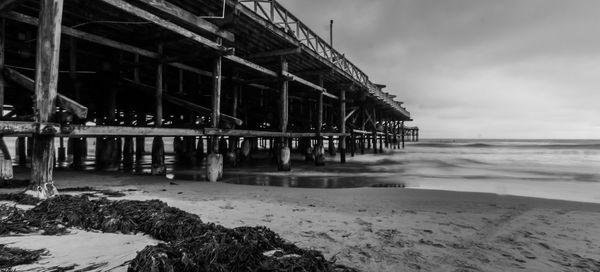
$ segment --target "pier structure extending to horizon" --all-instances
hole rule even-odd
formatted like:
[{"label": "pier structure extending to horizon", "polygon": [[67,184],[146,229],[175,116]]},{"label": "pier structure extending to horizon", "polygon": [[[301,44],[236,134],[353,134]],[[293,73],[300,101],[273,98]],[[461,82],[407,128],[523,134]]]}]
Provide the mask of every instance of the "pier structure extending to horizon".
[{"label": "pier structure extending to horizon", "polygon": [[[365,145],[377,152],[385,148],[401,148],[405,138],[418,139],[418,128],[405,128],[404,121],[412,121],[410,114],[393,95],[383,91],[385,86],[371,82],[366,74],[276,1],[242,0],[95,0],[3,0],[0,6],[0,104],[3,108],[0,135],[17,137],[15,154],[20,165],[30,156],[33,185],[45,196],[53,194],[52,172],[56,161],[64,161],[66,152],[72,155],[72,167],[79,167],[87,154],[87,138],[95,138],[97,170],[128,168],[144,154],[145,138],[152,137],[152,174],[165,174],[163,137],[174,137],[174,152],[183,157],[205,158],[207,162],[207,178],[213,182],[222,176],[223,161],[235,165],[238,160],[250,157],[264,141],[269,141],[278,162],[278,170],[290,170],[290,150],[303,152],[318,165],[324,165],[325,144],[331,153],[339,152],[340,162],[345,162],[347,149],[353,155],[359,150],[364,153]],[[11,162],[12,156],[2,140],[3,162]],[[55,156],[55,142],[59,147]]]}]

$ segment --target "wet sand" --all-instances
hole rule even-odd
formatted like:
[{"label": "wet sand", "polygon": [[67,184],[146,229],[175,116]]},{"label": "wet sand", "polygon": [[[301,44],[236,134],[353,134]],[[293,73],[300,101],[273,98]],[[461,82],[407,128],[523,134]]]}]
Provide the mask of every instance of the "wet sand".
[{"label": "wet sand", "polygon": [[[265,225],[299,246],[321,250],[327,258],[334,258],[340,263],[370,271],[600,271],[600,204],[594,204],[489,194],[396,188],[364,188],[318,189],[255,186],[167,179],[163,177],[140,176],[116,173],[98,173],[58,170],[56,174],[57,185],[61,188],[91,186],[99,189],[128,190],[126,199],[160,199],[175,207],[200,215],[202,220],[217,223],[228,227]],[[124,252],[115,252],[114,248],[127,243],[130,251],[141,250],[145,244],[155,242],[146,237],[100,234],[107,239],[75,239],[40,236],[36,246],[26,237],[1,237],[2,242],[27,248],[48,248],[51,255],[36,264],[28,266],[33,271],[41,267],[78,264],[80,268],[118,257],[123,258]],[[69,249],[79,253],[70,259],[66,257],[55,258]],[[113,262],[98,268],[105,271],[116,266]],[[26,171],[17,168],[18,176],[27,175]],[[126,271],[124,265],[110,271]]]}]

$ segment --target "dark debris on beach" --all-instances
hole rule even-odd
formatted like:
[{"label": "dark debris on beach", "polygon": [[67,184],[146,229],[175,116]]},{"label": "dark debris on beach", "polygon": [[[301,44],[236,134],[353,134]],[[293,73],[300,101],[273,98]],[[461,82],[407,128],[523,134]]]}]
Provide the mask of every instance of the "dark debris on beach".
[{"label": "dark debris on beach", "polygon": [[28,250],[17,248],[9,247],[0,243],[0,271],[12,271],[8,268],[18,265],[32,263],[36,261],[43,255],[47,254],[47,251],[43,249],[35,250]]},{"label": "dark debris on beach", "polygon": [[[131,261],[128,271],[297,271],[358,271],[327,260],[319,251],[302,249],[284,240],[277,234],[265,227],[249,227],[227,228],[216,224],[203,222],[199,216],[171,207],[159,200],[140,201],[130,200],[111,201],[105,198],[91,199],[87,196],[61,195],[42,202],[32,209],[25,211],[5,206],[0,212],[0,235],[7,235],[19,233],[41,233],[51,235],[66,233],[70,227],[124,234],[143,233],[164,242],[154,246],[148,246],[137,254],[136,258]],[[0,198],[14,199],[18,197],[1,195]]]}]

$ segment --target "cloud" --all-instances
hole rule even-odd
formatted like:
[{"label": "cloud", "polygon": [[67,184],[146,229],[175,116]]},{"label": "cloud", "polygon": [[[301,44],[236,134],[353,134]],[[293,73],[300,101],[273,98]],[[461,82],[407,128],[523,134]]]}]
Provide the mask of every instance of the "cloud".
[{"label": "cloud", "polygon": [[385,0],[375,1],[353,0],[280,0],[280,2],[323,37],[328,38],[329,19],[334,19],[334,46],[368,74],[372,81],[388,85],[388,91],[398,95],[412,114],[424,137],[509,138],[598,138],[600,134],[600,107],[596,106],[600,98],[600,33],[597,14],[600,9],[600,2],[591,0],[566,1],[558,0],[507,0],[503,1],[471,0]]}]

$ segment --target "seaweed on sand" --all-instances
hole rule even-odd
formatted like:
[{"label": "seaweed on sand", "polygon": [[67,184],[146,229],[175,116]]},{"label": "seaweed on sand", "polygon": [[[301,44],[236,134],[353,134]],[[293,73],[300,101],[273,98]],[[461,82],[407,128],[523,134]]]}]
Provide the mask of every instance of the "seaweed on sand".
[{"label": "seaweed on sand", "polygon": [[13,201],[19,204],[28,205],[35,205],[39,203],[40,199],[28,194],[20,193],[9,193],[7,194],[0,194],[0,201]]},{"label": "seaweed on sand", "polygon": [[[91,201],[87,196],[76,196],[62,195],[42,202],[30,210],[9,216],[0,223],[9,222],[18,225],[10,230],[14,232],[20,230],[24,232],[38,230],[50,232],[72,227],[109,232],[131,233],[142,232],[165,242],[155,246],[149,246],[142,250],[130,264],[129,271],[356,271],[356,270],[337,265],[325,259],[320,252],[302,249],[282,239],[279,235],[264,227],[241,227],[232,229],[211,223],[203,223],[199,216],[171,207],[159,200],[142,201],[128,200],[111,201],[104,198]],[[264,254],[274,250],[279,254]]]},{"label": "seaweed on sand", "polygon": [[27,250],[18,248],[8,247],[6,245],[0,244],[0,268],[5,269],[13,266],[32,263],[36,261],[43,255],[47,253],[47,251],[43,249],[35,250]]}]

